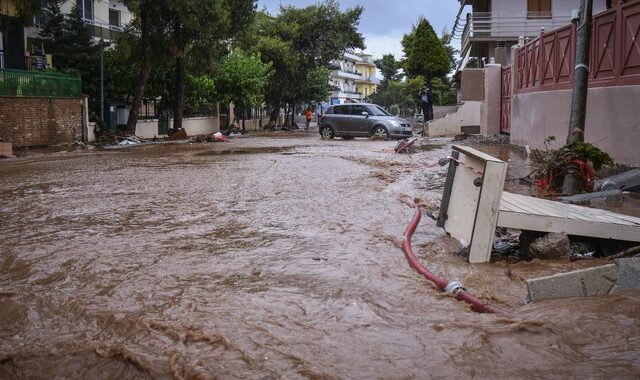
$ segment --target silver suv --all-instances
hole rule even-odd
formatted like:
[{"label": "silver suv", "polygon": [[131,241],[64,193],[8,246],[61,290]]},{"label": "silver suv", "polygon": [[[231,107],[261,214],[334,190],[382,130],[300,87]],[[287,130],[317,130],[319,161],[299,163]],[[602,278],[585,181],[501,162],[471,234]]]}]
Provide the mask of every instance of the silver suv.
[{"label": "silver suv", "polygon": [[326,112],[320,120],[319,132],[323,138],[341,137],[346,138],[375,136],[385,138],[405,138],[413,136],[411,124],[407,120],[396,117],[390,114],[378,105],[366,103],[349,103],[347,104],[330,106]]}]

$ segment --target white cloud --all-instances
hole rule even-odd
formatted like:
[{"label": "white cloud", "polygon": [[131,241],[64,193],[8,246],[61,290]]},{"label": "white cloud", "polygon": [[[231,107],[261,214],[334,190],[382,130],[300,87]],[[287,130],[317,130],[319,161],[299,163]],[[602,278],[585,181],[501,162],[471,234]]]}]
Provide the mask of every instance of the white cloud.
[{"label": "white cloud", "polygon": [[376,35],[364,34],[366,47],[365,52],[372,54],[375,59],[380,58],[385,54],[393,54],[396,59],[398,60],[403,57],[401,41],[403,33],[399,32],[394,32],[394,33],[383,35]]}]

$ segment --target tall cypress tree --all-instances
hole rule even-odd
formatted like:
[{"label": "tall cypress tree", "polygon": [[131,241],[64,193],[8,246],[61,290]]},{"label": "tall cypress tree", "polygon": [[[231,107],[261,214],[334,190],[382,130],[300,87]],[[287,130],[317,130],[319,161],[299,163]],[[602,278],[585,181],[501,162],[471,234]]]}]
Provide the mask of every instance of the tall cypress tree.
[{"label": "tall cypress tree", "polygon": [[401,42],[405,56],[404,65],[404,69],[410,77],[424,76],[429,84],[431,79],[444,76],[451,70],[451,61],[444,46],[434,31],[430,23],[424,18],[420,18],[409,34],[405,34]]}]

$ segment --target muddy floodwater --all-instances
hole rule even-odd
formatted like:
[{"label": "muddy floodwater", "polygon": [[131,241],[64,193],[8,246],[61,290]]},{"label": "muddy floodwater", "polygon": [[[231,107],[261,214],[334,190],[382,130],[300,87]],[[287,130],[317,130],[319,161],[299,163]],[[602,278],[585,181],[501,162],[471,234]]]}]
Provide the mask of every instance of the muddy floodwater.
[{"label": "muddy floodwater", "polygon": [[460,245],[424,217],[414,236],[414,249],[422,262],[443,278],[461,281],[476,296],[511,312],[510,317],[472,312],[467,305],[440,293],[408,266],[400,248],[402,235],[413,214],[408,199],[434,211],[439,205],[446,169],[434,164],[449,153],[450,141],[434,141],[412,156],[392,154],[395,142],[364,139],[324,141],[315,135],[240,138],[228,143],[153,145],[107,151],[31,154],[0,162],[0,378],[65,378],[200,378],[240,379],[355,378],[359,379],[460,378],[578,378],[637,379],[640,375],[640,292],[628,292],[616,296],[552,300],[527,304],[525,279],[604,263],[604,260],[573,262],[568,260],[470,265],[458,254]]}]

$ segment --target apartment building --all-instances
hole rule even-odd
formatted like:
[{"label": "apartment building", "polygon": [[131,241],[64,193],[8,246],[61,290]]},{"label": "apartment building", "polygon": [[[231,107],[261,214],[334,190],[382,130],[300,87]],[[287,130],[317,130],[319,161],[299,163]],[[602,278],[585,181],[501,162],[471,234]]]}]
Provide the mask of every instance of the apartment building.
[{"label": "apartment building", "polygon": [[[2,20],[3,24],[0,30],[0,69],[39,70],[52,64],[51,54],[56,52],[44,52],[38,36],[41,26],[46,20],[44,14],[36,16],[28,23],[17,14],[17,5],[20,0],[0,0],[0,15],[4,16]],[[90,29],[94,39],[99,40],[111,41],[117,39],[122,33],[124,27],[131,22],[132,16],[125,5],[120,0],[66,0],[61,3],[61,12],[68,15],[76,4],[81,12],[83,19]],[[47,0],[43,0],[43,9],[46,5]]]},{"label": "apartment building", "polygon": [[375,65],[371,56],[364,53],[359,53],[345,52],[341,59],[333,62],[331,77],[330,82],[334,89],[331,94],[331,104],[341,104],[351,101],[360,101],[376,91],[379,81],[375,76]]}]

